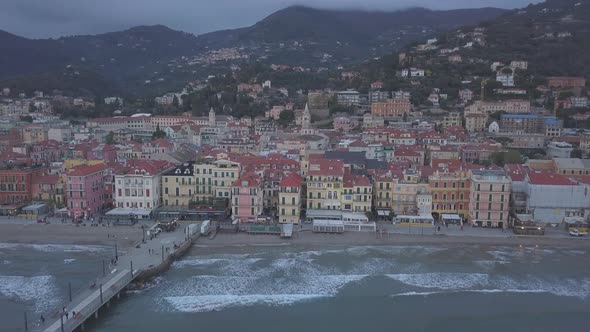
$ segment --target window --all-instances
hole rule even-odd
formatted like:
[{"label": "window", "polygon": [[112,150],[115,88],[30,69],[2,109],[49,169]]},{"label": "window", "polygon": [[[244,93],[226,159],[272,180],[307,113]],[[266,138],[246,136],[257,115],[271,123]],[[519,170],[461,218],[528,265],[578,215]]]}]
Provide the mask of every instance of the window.
[{"label": "window", "polygon": [[165,187],[164,189],[164,193],[167,194],[168,194],[168,187]]},{"label": "window", "polygon": [[150,197],[150,189],[146,189],[146,197]]}]

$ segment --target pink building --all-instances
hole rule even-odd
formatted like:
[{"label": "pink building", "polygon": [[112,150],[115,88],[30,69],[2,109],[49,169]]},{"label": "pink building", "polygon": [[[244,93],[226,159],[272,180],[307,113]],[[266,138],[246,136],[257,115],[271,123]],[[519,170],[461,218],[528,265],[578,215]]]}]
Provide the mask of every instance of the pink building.
[{"label": "pink building", "polygon": [[509,204],[511,188],[511,179],[501,170],[473,170],[471,177],[471,190],[469,204],[469,222],[473,225],[477,225],[481,227],[488,227],[507,228],[509,215]]},{"label": "pink building", "polygon": [[263,210],[263,198],[262,181],[260,177],[254,173],[250,172],[245,174],[233,183],[232,188],[232,209],[233,217],[243,223],[247,222],[251,223],[256,221],[256,217],[262,214]]},{"label": "pink building", "polygon": [[72,168],[66,175],[66,191],[68,214],[72,217],[76,218],[80,217],[87,218],[91,217],[101,211],[103,207],[105,192],[104,178],[108,169],[105,164],[98,164],[96,165],[83,165]]}]

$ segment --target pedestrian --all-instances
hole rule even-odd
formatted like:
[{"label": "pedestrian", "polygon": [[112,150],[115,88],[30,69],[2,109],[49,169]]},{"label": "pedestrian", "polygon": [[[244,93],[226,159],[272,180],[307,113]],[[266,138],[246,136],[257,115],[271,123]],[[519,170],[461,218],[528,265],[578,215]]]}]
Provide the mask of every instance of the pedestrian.
[{"label": "pedestrian", "polygon": [[66,319],[70,318],[69,317],[69,312],[65,312]]},{"label": "pedestrian", "polygon": [[72,318],[74,318],[76,314],[76,312],[74,311],[72,311]]},{"label": "pedestrian", "polygon": [[42,324],[46,323],[45,322],[45,319],[43,315],[41,315],[40,318]]}]

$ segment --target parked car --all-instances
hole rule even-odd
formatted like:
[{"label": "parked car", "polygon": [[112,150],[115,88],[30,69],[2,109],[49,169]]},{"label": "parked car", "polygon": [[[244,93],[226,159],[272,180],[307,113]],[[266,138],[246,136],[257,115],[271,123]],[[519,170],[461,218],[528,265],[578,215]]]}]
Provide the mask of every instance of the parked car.
[{"label": "parked car", "polygon": [[574,229],[569,232],[570,236],[576,237],[580,237],[585,236],[589,233],[585,232],[582,232],[577,229]]}]

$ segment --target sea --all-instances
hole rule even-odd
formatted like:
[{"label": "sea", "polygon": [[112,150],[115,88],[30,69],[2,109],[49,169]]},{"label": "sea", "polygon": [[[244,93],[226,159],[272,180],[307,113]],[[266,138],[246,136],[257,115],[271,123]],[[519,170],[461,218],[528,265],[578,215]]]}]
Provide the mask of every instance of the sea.
[{"label": "sea", "polygon": [[[185,258],[174,263],[169,271],[147,284],[145,288],[128,292],[118,303],[102,313],[100,321],[88,325],[90,331],[110,332],[137,331],[258,331],[464,331],[588,331],[590,324],[590,256],[588,250],[531,246],[450,245],[405,246],[332,246],[314,247],[276,246],[194,247]],[[101,260],[111,255],[111,248],[83,246],[48,246],[0,245],[0,331],[18,331],[23,329],[23,314],[25,310],[34,318],[48,309],[67,301],[68,282],[74,282],[73,288],[82,287],[100,270]]]}]

